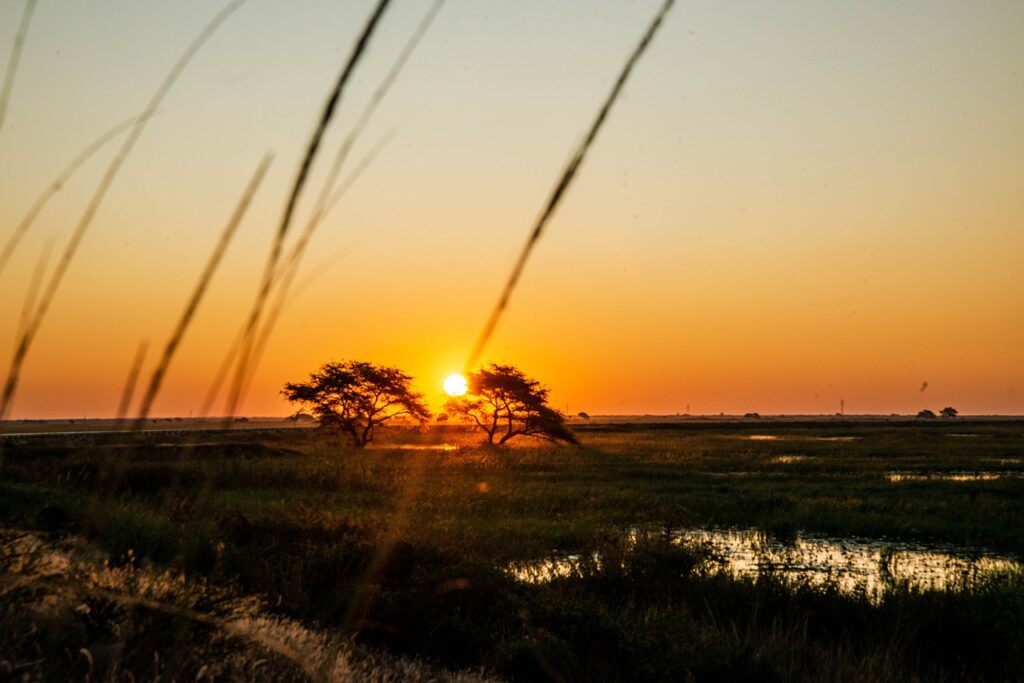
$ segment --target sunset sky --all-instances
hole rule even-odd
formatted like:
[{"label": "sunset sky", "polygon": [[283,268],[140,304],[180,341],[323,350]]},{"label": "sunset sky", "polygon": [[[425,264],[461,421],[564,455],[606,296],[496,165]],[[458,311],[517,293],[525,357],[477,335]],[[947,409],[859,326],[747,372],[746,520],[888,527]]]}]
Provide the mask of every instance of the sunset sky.
[{"label": "sunset sky", "polygon": [[[787,2],[680,2],[638,66],[524,275],[484,359],[511,363],[550,386],[556,408],[601,413],[834,413],[904,413],[953,405],[963,413],[1024,414],[1024,3],[1008,2],[798,0]],[[392,131],[394,136],[318,233],[298,279],[301,284],[269,345],[241,414],[278,416],[292,411],[278,392],[329,360],[368,360],[404,368],[436,408],[445,376],[460,370],[551,187],[660,1],[448,1],[354,152],[358,159]],[[155,415],[187,415],[198,407],[255,294],[260,272],[304,146],[372,2],[250,0],[217,32],[186,70],[118,176],[76,258],[27,362],[12,418],[113,415],[135,350],[142,339],[151,344],[143,376],[149,373],[227,219],[264,152],[276,158],[169,372]],[[196,0],[167,2],[39,0],[27,37],[0,142],[0,245],[38,195],[80,150],[113,125],[141,111],[172,63],[222,4]],[[27,285],[46,245],[59,253],[120,141],[95,156],[46,209],[0,279],[0,373],[6,374]],[[296,231],[301,228],[335,150],[429,4],[426,0],[395,0],[347,92],[299,209]],[[0,64],[5,67],[24,2],[0,1]]]}]

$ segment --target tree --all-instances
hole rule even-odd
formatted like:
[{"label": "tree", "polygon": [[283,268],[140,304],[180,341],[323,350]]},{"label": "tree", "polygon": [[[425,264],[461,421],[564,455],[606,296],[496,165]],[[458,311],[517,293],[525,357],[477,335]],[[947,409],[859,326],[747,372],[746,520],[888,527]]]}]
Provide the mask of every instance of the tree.
[{"label": "tree", "polygon": [[282,392],[289,401],[305,406],[318,418],[321,427],[335,429],[351,437],[355,446],[361,447],[373,441],[374,428],[393,418],[404,415],[423,423],[430,419],[430,414],[421,394],[412,391],[410,384],[412,377],[397,369],[358,361],[326,363],[304,383],[288,383]]},{"label": "tree", "polygon": [[931,419],[936,417],[935,413],[929,409],[925,409],[918,412],[917,417],[922,418]]},{"label": "tree", "polygon": [[576,439],[565,425],[564,415],[547,405],[548,390],[513,366],[493,364],[488,367],[469,374],[467,395],[450,398],[444,407],[448,413],[461,415],[470,420],[487,435],[489,444],[502,445],[514,437],[522,435],[536,436],[553,441],[576,443]]},{"label": "tree", "polygon": [[958,415],[958,411],[954,408],[950,406],[946,406],[940,411],[940,415],[944,418],[954,418]]},{"label": "tree", "polygon": [[581,411],[578,413],[578,417],[585,420],[589,420],[590,419],[590,415],[586,412],[585,411]]}]

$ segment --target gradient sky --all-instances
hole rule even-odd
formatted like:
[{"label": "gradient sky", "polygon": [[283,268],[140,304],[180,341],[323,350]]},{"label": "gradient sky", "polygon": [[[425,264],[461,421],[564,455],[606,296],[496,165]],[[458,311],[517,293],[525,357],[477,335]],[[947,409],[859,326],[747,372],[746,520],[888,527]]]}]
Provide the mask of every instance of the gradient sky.
[{"label": "gradient sky", "polygon": [[[1017,2],[797,2],[680,2],[642,61],[527,269],[485,358],[515,364],[549,385],[557,408],[597,413],[834,413],[890,413],[954,405],[963,413],[1024,413],[1024,4]],[[354,154],[359,157],[394,129],[395,137],[318,233],[299,279],[306,280],[274,335],[241,413],[266,415],[291,412],[277,392],[328,360],[363,359],[403,367],[437,406],[444,376],[460,369],[549,190],[659,2],[449,0]],[[137,344],[147,338],[151,362],[168,335],[221,229],[260,157],[269,149],[277,157],[168,375],[155,415],[186,415],[197,408],[255,293],[263,261],[306,140],[371,2],[249,0],[199,53],[141,139],[106,198],[29,357],[12,417],[110,416],[114,411]],[[40,0],[28,35],[0,144],[0,239],[5,239],[34,199],[74,155],[108,127],[140,111],[183,48],[216,11],[220,3]],[[30,275],[47,244],[61,250],[117,144],[96,156],[51,203],[0,280],[0,371],[5,372]],[[324,148],[330,156],[429,3],[424,0],[395,0],[346,98]],[[0,59],[6,60],[24,3],[1,0]],[[298,217],[301,226],[328,163],[321,157]]]}]

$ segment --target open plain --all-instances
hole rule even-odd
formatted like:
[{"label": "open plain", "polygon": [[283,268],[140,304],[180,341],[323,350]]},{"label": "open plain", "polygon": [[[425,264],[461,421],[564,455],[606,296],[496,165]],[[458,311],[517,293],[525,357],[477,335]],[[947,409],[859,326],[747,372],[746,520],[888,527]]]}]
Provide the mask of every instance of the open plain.
[{"label": "open plain", "polygon": [[[340,665],[386,680],[396,666],[419,667],[415,676],[571,680],[962,680],[1014,680],[1024,668],[1024,426],[1014,420],[872,420],[830,419],[575,421],[579,447],[527,441],[506,449],[481,446],[479,435],[457,425],[387,429],[367,448],[355,449],[313,427],[4,436],[0,515],[5,530],[3,624],[9,643],[3,667],[49,679],[92,675],[192,678],[250,675],[254,664],[279,677],[315,678]],[[317,655],[295,645],[297,629],[320,638]],[[118,577],[97,583],[96,570]],[[154,644],[154,623],[166,634]]]}]

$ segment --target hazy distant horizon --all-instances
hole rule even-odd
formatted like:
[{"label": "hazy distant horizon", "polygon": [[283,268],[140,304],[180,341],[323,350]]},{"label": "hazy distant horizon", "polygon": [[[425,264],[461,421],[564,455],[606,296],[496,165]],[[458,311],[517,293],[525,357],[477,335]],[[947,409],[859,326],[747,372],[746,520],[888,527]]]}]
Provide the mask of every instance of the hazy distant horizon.
[{"label": "hazy distant horizon", "polygon": [[[922,420],[926,423],[954,424],[958,421],[985,420],[1024,420],[1024,414],[959,414],[954,418],[919,418],[916,414],[904,413],[874,414],[870,413],[838,414],[759,414],[755,417],[744,414],[617,414],[588,413],[589,418],[581,418],[575,413],[565,415],[570,422],[577,423],[612,421],[673,420],[740,421],[755,424],[759,421],[767,423],[773,420],[834,420],[838,422],[861,419],[880,420],[897,418],[902,419]],[[0,421],[0,425],[32,423],[50,423],[117,422],[115,415],[101,417],[81,416],[72,416],[45,418],[13,418]],[[174,415],[156,415],[147,418],[147,423],[179,422],[204,423],[223,423],[226,418],[222,416],[197,417]],[[281,415],[240,415],[229,418],[234,421],[273,422],[291,422],[291,414]],[[395,424],[407,424],[400,420]]]}]

